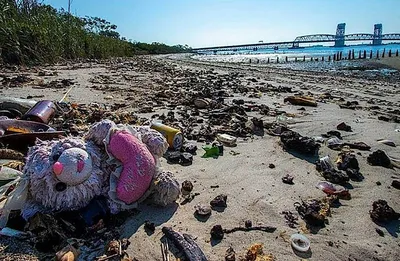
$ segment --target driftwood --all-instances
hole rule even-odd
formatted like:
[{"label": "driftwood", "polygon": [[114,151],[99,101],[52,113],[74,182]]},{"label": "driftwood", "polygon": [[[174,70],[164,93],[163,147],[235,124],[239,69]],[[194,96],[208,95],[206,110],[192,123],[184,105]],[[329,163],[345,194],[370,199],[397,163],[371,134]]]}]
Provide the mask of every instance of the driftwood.
[{"label": "driftwood", "polygon": [[179,250],[183,252],[188,261],[194,261],[209,261],[208,260],[201,249],[200,248],[190,235],[186,234],[181,234],[177,232],[176,232],[170,227],[164,227],[163,226],[162,231],[168,239],[172,241]]},{"label": "driftwood", "polygon": [[227,234],[232,233],[238,231],[243,231],[247,232],[248,231],[252,231],[256,230],[261,231],[272,233],[273,232],[277,229],[276,227],[266,226],[252,226],[250,227],[236,227],[232,229],[223,229],[223,232]]}]

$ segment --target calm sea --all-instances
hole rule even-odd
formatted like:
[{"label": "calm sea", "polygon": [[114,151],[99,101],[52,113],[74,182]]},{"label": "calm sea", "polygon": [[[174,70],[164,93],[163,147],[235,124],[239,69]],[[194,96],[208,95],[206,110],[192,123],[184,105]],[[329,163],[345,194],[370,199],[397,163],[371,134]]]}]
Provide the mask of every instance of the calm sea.
[{"label": "calm sea", "polygon": [[348,56],[349,51],[354,50],[355,58],[358,58],[359,52],[363,56],[365,50],[367,58],[369,58],[371,50],[373,54],[372,57],[375,58],[378,50],[381,56],[384,49],[386,57],[390,49],[393,56],[398,49],[400,53],[400,43],[388,44],[376,46],[370,45],[354,45],[342,47],[318,46],[307,47],[296,49],[282,49],[276,50],[270,49],[266,49],[255,51],[243,50],[239,50],[235,52],[217,52],[215,55],[211,52],[206,55],[201,55],[196,59],[205,60],[227,62],[245,62],[252,58],[264,60],[270,58],[271,62],[276,61],[277,57],[282,62],[287,56],[290,61],[295,58],[302,59],[305,55],[307,59],[311,57],[320,59],[323,57],[333,56],[335,53],[342,52],[344,58]]}]

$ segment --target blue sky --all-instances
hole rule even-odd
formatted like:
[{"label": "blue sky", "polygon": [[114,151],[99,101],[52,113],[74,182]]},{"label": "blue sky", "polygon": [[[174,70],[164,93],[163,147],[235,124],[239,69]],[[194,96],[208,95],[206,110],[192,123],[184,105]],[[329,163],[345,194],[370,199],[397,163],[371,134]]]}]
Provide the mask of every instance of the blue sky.
[{"label": "blue sky", "polygon": [[[72,0],[71,12],[78,16],[97,16],[105,19],[118,26],[117,31],[128,39],[143,42],[161,42],[172,45],[179,44],[187,44],[192,47],[198,47],[252,43],[262,40],[266,42],[277,41],[291,41],[297,36],[301,35],[323,33],[334,34],[338,23],[346,22],[346,33],[372,33],[374,23],[383,23],[383,33],[395,32],[400,33],[400,0],[237,0],[76,0]],[[57,8],[67,9],[68,0],[44,0],[43,2]]]}]

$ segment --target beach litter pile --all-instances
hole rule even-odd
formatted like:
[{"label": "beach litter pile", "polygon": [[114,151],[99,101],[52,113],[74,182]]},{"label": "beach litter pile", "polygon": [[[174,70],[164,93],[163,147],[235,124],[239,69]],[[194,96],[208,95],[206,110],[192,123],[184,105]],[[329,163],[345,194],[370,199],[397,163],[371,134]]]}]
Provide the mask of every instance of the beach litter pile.
[{"label": "beach litter pile", "polygon": [[[316,233],[339,216],[333,208],[341,208],[343,201],[349,206],[358,195],[352,186],[370,175],[363,167],[366,161],[373,167],[397,168],[397,161],[382,149],[370,153],[371,145],[349,138],[358,131],[356,123],[341,120],[334,123],[331,130],[317,137],[294,127],[299,118],[329,102],[334,103],[334,97],[328,93],[317,95],[295,90],[291,87],[261,84],[257,78],[246,79],[239,73],[220,74],[213,71],[192,72],[172,69],[155,63],[153,67],[165,72],[167,76],[158,79],[164,88],[155,87],[143,100],[128,101],[135,96],[126,96],[125,101],[117,100],[111,75],[96,75],[91,78],[92,89],[107,92],[115,92],[104,97],[106,104],[94,103],[83,104],[63,101],[0,98],[0,176],[1,196],[0,241],[27,249],[26,253],[43,259],[70,260],[138,260],[128,254],[137,251],[127,238],[125,225],[134,223],[142,206],[158,206],[154,219],[141,223],[151,241],[162,234],[160,260],[214,260],[207,253],[220,242],[232,245],[226,251],[225,260],[277,260],[273,248],[268,246],[265,252],[261,243],[254,243],[241,255],[235,252],[236,246],[230,242],[236,237],[265,235],[268,240],[275,238],[277,231],[289,250],[299,257],[311,255]],[[288,190],[282,200],[291,204],[279,205],[282,223],[270,222],[268,215],[260,210],[265,219],[261,220],[243,216],[241,221],[228,225],[218,218],[231,216],[240,192],[218,191],[222,186],[220,182],[206,187],[192,176],[179,179],[180,172],[196,169],[197,160],[218,165],[245,155],[248,151],[242,150],[242,144],[265,138],[267,133],[276,154],[287,154],[290,159],[262,162],[276,155],[264,155],[246,160],[256,164]],[[377,198],[363,214],[381,227],[399,219],[399,214],[384,200]],[[159,218],[172,207],[174,212],[184,208],[202,229],[194,232],[185,221],[160,226]],[[291,198],[290,191],[300,187],[314,189],[314,197]],[[302,176],[289,161],[307,159],[310,168]],[[271,198],[272,202],[275,183],[258,191],[263,204]],[[64,88],[74,86],[73,79],[38,85],[48,88]],[[269,105],[254,101],[272,92],[280,100]],[[27,77],[7,78],[7,86],[16,85],[21,86],[31,81]],[[217,173],[231,187],[241,183],[226,173]],[[359,103],[340,101],[340,108],[359,109]],[[379,146],[395,147],[396,143],[385,138],[376,141]],[[293,235],[285,240],[280,225],[292,230]],[[203,192],[208,188],[217,191],[204,200]],[[206,170],[199,170],[197,174],[213,180]],[[258,200],[247,204],[246,208],[259,208]],[[312,173],[318,181],[308,182],[306,176]],[[400,188],[398,180],[393,180],[392,188]],[[379,235],[385,235],[385,231],[375,228]],[[284,106],[297,112],[283,111]],[[210,243],[211,248],[202,248],[205,243]],[[136,66],[144,70],[144,64]],[[255,188],[259,180],[254,179]]]}]

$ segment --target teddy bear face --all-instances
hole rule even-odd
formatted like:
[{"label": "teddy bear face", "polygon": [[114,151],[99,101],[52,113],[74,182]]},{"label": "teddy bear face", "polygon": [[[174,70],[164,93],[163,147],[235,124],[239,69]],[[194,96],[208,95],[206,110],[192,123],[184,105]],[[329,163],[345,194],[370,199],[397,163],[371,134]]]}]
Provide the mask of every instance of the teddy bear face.
[{"label": "teddy bear face", "polygon": [[67,186],[72,186],[80,184],[87,180],[90,177],[92,169],[92,160],[88,153],[84,150],[79,148],[70,148],[62,152],[57,161],[53,165],[53,172],[56,176],[56,177],[60,182],[65,184],[65,186],[59,186],[59,190]]},{"label": "teddy bear face", "polygon": [[91,142],[85,142],[81,139],[73,138],[65,138],[60,140],[46,141],[37,141],[36,145],[30,148],[24,173],[29,176],[30,182],[29,189],[30,195],[33,201],[53,211],[78,209],[85,206],[96,196],[102,194],[104,185],[107,179],[107,174],[103,172],[101,168],[102,154],[99,148]]}]

